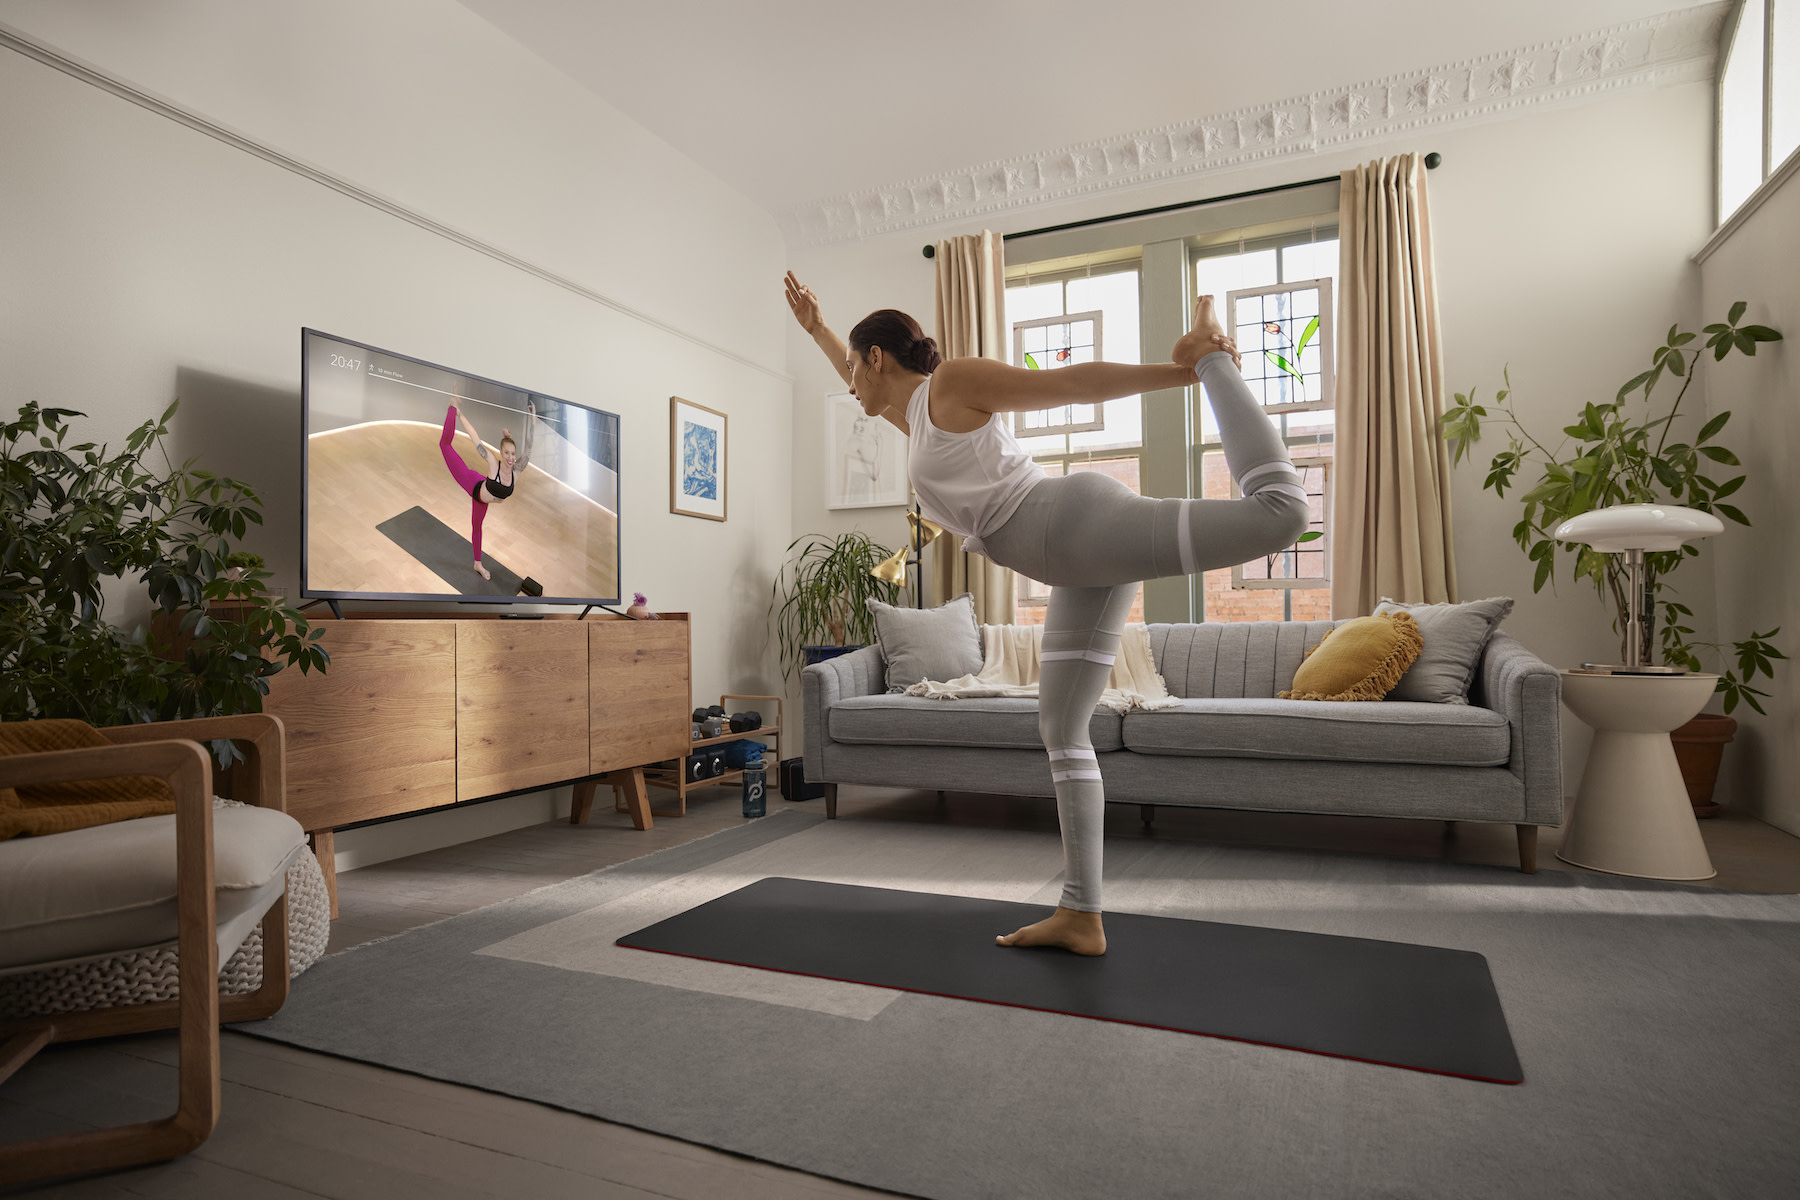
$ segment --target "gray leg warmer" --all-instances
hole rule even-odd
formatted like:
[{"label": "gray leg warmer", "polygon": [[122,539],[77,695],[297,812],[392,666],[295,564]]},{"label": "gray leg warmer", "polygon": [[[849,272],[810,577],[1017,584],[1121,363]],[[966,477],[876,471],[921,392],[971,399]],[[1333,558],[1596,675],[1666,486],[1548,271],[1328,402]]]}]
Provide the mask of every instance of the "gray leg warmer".
[{"label": "gray leg warmer", "polygon": [[1120,647],[1122,632],[1138,587],[1136,582],[1109,587],[1054,587],[1050,596],[1040,659],[1039,732],[1049,752],[1065,855],[1064,886],[1060,904],[1068,909],[1101,912],[1102,851],[1104,791],[1090,735],[1090,722]]},{"label": "gray leg warmer", "polygon": [[1088,726],[1106,683],[1138,583],[1147,579],[1194,573],[1233,565],[1288,547],[1308,526],[1306,493],[1277,431],[1223,351],[1201,360],[1198,371],[1219,426],[1225,457],[1243,498],[1222,500],[1140,497],[1110,477],[1089,471],[1038,482],[1005,526],[982,539],[991,559],[1052,587],[1040,666],[1040,733],[1050,754],[1065,852],[1064,908],[1101,912],[1103,789]]}]

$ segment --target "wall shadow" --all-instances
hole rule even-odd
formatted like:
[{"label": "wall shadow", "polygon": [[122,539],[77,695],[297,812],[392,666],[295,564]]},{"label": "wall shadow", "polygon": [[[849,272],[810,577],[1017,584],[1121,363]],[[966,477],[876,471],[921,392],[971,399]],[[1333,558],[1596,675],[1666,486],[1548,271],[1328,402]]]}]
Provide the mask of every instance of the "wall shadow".
[{"label": "wall shadow", "polygon": [[299,389],[272,388],[188,367],[177,367],[176,379],[179,409],[171,425],[168,451],[177,464],[193,457],[195,467],[238,480],[250,486],[262,502],[263,525],[249,528],[239,547],[261,555],[272,574],[271,587],[286,590],[291,599],[298,600],[300,581],[303,431]]}]

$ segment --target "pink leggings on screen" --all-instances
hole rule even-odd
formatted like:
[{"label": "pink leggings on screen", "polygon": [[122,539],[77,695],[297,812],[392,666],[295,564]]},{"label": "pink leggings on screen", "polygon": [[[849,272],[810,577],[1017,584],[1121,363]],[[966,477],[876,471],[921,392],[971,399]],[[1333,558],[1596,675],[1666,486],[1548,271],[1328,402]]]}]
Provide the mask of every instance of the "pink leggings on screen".
[{"label": "pink leggings on screen", "polygon": [[470,494],[472,503],[471,516],[473,557],[476,564],[481,561],[482,526],[488,505],[478,498],[477,489],[487,476],[469,467],[452,445],[455,429],[456,408],[448,406],[440,442],[440,449],[447,467],[459,486]]}]

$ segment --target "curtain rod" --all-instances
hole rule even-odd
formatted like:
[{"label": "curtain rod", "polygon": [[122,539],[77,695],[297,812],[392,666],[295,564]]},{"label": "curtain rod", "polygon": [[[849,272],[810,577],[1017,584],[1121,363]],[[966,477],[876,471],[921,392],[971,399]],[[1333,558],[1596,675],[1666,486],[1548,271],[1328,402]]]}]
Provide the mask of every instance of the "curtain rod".
[{"label": "curtain rod", "polygon": [[[1272,186],[1198,200],[1177,203],[1002,235],[1004,241],[1064,231],[1188,209],[1228,201],[1283,192],[1338,181],[1340,176],[1326,177]],[[1442,155],[1432,151],[1423,157],[1426,169],[1434,169],[1442,163]],[[935,243],[923,246],[922,256],[929,259],[935,258]]]}]

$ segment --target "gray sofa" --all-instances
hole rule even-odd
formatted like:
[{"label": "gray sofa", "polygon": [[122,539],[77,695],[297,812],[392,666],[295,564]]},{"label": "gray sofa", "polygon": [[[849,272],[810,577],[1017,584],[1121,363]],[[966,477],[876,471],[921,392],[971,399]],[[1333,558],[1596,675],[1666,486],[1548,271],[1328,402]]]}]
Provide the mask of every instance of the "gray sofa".
[{"label": "gray sofa", "polygon": [[[1154,662],[1181,708],[1116,714],[1097,708],[1090,727],[1110,802],[1267,811],[1502,822],[1517,826],[1521,870],[1535,872],[1537,828],[1562,823],[1560,675],[1516,640],[1498,631],[1488,640],[1474,674],[1468,703],[1281,701],[1304,655],[1335,622],[1153,624],[1148,629]],[[882,652],[872,645],[803,670],[804,779],[825,784],[827,816],[836,817],[838,785],[848,783],[1049,797],[1054,793],[1033,699],[933,699],[886,693]]]}]

